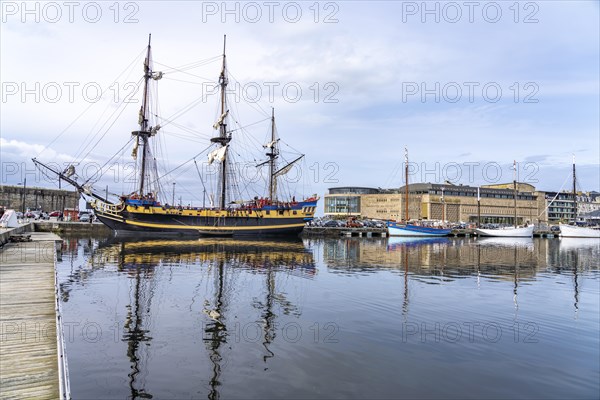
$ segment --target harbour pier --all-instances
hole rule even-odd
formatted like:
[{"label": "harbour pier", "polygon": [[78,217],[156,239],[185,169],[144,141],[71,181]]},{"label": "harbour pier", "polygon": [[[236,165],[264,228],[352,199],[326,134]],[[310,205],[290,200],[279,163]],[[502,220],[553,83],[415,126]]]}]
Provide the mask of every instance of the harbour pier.
[{"label": "harbour pier", "polygon": [[387,228],[345,227],[333,227],[311,226],[305,226],[301,235],[311,237],[318,237],[320,236],[333,237],[345,236],[350,237],[387,237]]},{"label": "harbour pier", "polygon": [[[57,247],[61,244],[61,239],[53,233],[25,232],[18,236],[19,241],[4,244],[0,251],[0,399],[11,399],[33,398],[42,399],[70,399],[70,394],[67,361],[65,353],[55,264]],[[15,237],[15,232],[3,230],[3,235]]]}]

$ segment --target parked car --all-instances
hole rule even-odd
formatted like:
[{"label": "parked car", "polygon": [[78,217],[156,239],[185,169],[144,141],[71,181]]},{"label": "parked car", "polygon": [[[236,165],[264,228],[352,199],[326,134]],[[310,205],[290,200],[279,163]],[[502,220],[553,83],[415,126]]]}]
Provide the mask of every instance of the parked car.
[{"label": "parked car", "polygon": [[53,211],[47,215],[50,217],[59,217],[60,215],[60,211]]},{"label": "parked car", "polygon": [[90,222],[91,219],[91,215],[88,213],[80,213],[79,220],[81,222]]},{"label": "parked car", "polygon": [[328,220],[330,221],[326,221],[323,225],[325,227],[338,227],[338,222],[333,220]]}]

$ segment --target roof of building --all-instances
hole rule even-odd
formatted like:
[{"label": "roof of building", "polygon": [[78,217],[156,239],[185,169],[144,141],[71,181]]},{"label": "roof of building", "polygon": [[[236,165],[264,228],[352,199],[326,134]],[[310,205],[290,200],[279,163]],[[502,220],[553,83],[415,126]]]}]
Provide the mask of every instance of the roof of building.
[{"label": "roof of building", "polygon": [[328,188],[329,194],[373,194],[380,193],[381,189],[379,188],[362,187],[354,186],[344,186],[340,187]]}]

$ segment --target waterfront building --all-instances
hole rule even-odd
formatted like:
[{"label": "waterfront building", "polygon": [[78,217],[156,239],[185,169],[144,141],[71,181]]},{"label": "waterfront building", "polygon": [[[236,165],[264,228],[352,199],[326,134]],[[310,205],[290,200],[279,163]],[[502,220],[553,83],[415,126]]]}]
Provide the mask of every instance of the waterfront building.
[{"label": "waterfront building", "polygon": [[584,222],[584,216],[600,211],[600,193],[596,192],[578,192],[575,197],[572,192],[563,191],[561,192],[544,192],[547,211],[547,219],[549,223],[568,222],[573,222],[574,218],[574,198],[577,203],[577,222]]},{"label": "waterfront building", "polygon": [[595,191],[589,192],[582,192],[578,193],[577,199],[578,213],[579,216],[596,212],[600,211],[600,193]]},{"label": "waterfront building", "polygon": [[325,212],[326,215],[339,216],[361,216],[361,196],[369,194],[375,194],[379,193],[379,189],[363,187],[338,187],[338,188],[329,188],[329,194],[325,196],[324,202]]},{"label": "waterfront building", "polygon": [[549,223],[568,222],[574,220],[574,196],[572,192],[544,192],[544,196],[546,204],[545,206],[547,210],[547,219]]},{"label": "waterfront building", "polygon": [[[445,220],[451,222],[475,223],[480,219],[482,223],[490,223],[513,224],[515,211],[512,184],[494,185],[479,188],[480,201],[478,202],[478,188],[472,186],[429,183],[408,184],[409,200],[409,219],[414,220]],[[329,188],[329,193],[325,195],[325,215],[336,217],[357,216],[357,217],[390,220],[405,220],[405,187],[391,190],[356,187]],[[522,224],[545,221],[544,211],[545,201],[539,201],[540,193],[531,185],[519,183],[517,187],[517,224]]]}]

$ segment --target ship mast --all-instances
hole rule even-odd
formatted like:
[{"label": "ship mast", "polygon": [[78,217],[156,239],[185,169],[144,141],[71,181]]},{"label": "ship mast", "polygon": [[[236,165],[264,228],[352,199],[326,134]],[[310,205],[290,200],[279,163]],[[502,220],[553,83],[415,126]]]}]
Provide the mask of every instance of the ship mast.
[{"label": "ship mast", "polygon": [[573,172],[573,221],[576,226],[577,223],[577,202],[576,181],[576,172],[575,161],[575,157],[573,154],[573,168],[572,166]]},{"label": "ship mast", "polygon": [[517,228],[517,190],[516,169],[516,160],[514,160],[513,165],[513,185],[514,205],[514,227]]},{"label": "ship mast", "polygon": [[408,151],[406,147],[405,148],[405,222],[408,223],[409,219],[409,206],[408,201],[409,197],[408,178]]},{"label": "ship mast", "polygon": [[152,76],[152,72],[150,69],[151,41],[151,35],[150,33],[147,50],[147,55],[144,64],[144,89],[143,100],[139,116],[139,120],[140,130],[132,132],[132,135],[136,136],[136,145],[134,149],[134,155],[137,156],[137,147],[141,144],[142,147],[141,152],[141,163],[139,189],[139,195],[142,196],[144,192],[146,169],[146,163],[148,142],[148,138],[154,134],[149,130],[148,123],[148,83]]},{"label": "ship mast", "polygon": [[[219,136],[211,139],[211,142],[221,144],[222,147],[226,147],[231,140],[231,138],[227,133],[227,125],[225,120],[227,115],[226,104],[226,89],[228,82],[226,68],[226,56],[225,52],[226,46],[226,36],[224,36],[223,56],[222,69],[219,78],[219,82],[221,90],[221,116],[216,124],[215,128],[219,127]],[[225,209],[226,199],[226,167],[227,165],[226,150],[220,153],[221,167],[220,176],[221,180],[220,197],[220,201],[219,205],[221,209]]]},{"label": "ship mast", "polygon": [[275,161],[277,157],[276,145],[275,130],[275,125],[274,108],[272,108],[271,127],[271,142],[269,147],[269,152],[265,154],[269,157],[269,199],[274,200],[276,196],[275,189],[275,179],[276,181],[275,172]]}]

